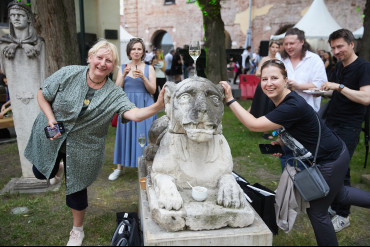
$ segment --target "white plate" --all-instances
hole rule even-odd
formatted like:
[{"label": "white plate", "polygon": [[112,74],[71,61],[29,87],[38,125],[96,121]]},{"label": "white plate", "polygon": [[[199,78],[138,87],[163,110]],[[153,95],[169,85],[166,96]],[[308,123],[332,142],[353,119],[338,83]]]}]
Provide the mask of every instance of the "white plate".
[{"label": "white plate", "polygon": [[314,95],[321,95],[327,92],[327,91],[322,90],[318,91],[314,90],[303,90],[304,93]]}]

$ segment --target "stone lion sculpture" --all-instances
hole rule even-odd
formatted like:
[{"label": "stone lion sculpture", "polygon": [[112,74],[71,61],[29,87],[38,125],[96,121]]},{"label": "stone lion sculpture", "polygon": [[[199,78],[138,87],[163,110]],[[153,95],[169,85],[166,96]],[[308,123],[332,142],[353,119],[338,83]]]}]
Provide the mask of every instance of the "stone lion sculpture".
[{"label": "stone lion sculpture", "polygon": [[[243,227],[250,225],[254,219],[254,214],[246,200],[243,192],[232,174],[233,164],[230,148],[225,138],[222,134],[222,120],[224,109],[224,94],[221,86],[217,86],[210,81],[200,77],[193,77],[177,84],[170,82],[165,85],[165,92],[166,116],[163,120],[159,120],[154,125],[158,125],[160,130],[156,136],[160,136],[159,140],[151,137],[152,142],[157,142],[159,146],[154,158],[149,177],[150,185],[147,193],[151,210],[154,220],[168,231],[176,231],[186,229],[194,230],[215,229],[226,226]],[[206,202],[196,202],[191,197],[191,189],[189,185],[206,187],[210,192]],[[151,131],[150,136],[156,131]],[[158,129],[153,125],[153,129]]]}]

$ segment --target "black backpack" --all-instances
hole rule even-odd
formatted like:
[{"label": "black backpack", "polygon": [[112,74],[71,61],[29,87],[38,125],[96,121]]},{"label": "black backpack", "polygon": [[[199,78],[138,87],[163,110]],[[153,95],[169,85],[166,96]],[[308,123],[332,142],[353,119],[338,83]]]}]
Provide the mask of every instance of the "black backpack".
[{"label": "black backpack", "polygon": [[143,246],[142,234],[140,230],[140,221],[138,217],[137,213],[132,213],[120,212],[116,214],[117,220],[117,226],[112,238],[111,242],[111,246]]}]

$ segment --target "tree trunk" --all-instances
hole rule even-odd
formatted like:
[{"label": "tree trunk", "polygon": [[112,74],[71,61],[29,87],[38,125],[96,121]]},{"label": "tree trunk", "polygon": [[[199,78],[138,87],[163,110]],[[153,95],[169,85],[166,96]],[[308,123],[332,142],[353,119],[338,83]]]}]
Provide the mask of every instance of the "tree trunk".
[{"label": "tree trunk", "polygon": [[370,18],[370,0],[367,0],[364,12],[365,17],[364,20],[364,33],[362,38],[361,45],[360,56],[368,61],[370,61]]},{"label": "tree trunk", "polygon": [[217,83],[222,80],[227,80],[226,57],[225,42],[224,23],[221,17],[221,7],[220,0],[197,0],[198,4],[203,14],[203,21],[205,33],[205,40],[206,62],[206,74],[208,79],[215,83]]},{"label": "tree trunk", "polygon": [[81,63],[80,58],[79,45],[77,37],[76,20],[74,1],[68,0],[36,0],[37,13],[35,16],[35,27],[39,35],[45,39],[46,51],[46,77],[47,77],[62,67],[68,65],[75,65]]}]

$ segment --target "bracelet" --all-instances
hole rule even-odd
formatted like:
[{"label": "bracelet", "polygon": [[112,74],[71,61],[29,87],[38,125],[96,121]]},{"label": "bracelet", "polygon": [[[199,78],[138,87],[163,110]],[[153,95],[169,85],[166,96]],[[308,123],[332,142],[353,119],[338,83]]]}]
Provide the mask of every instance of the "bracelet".
[{"label": "bracelet", "polygon": [[237,101],[236,99],[233,99],[225,104],[228,106],[229,106],[233,103]]}]

